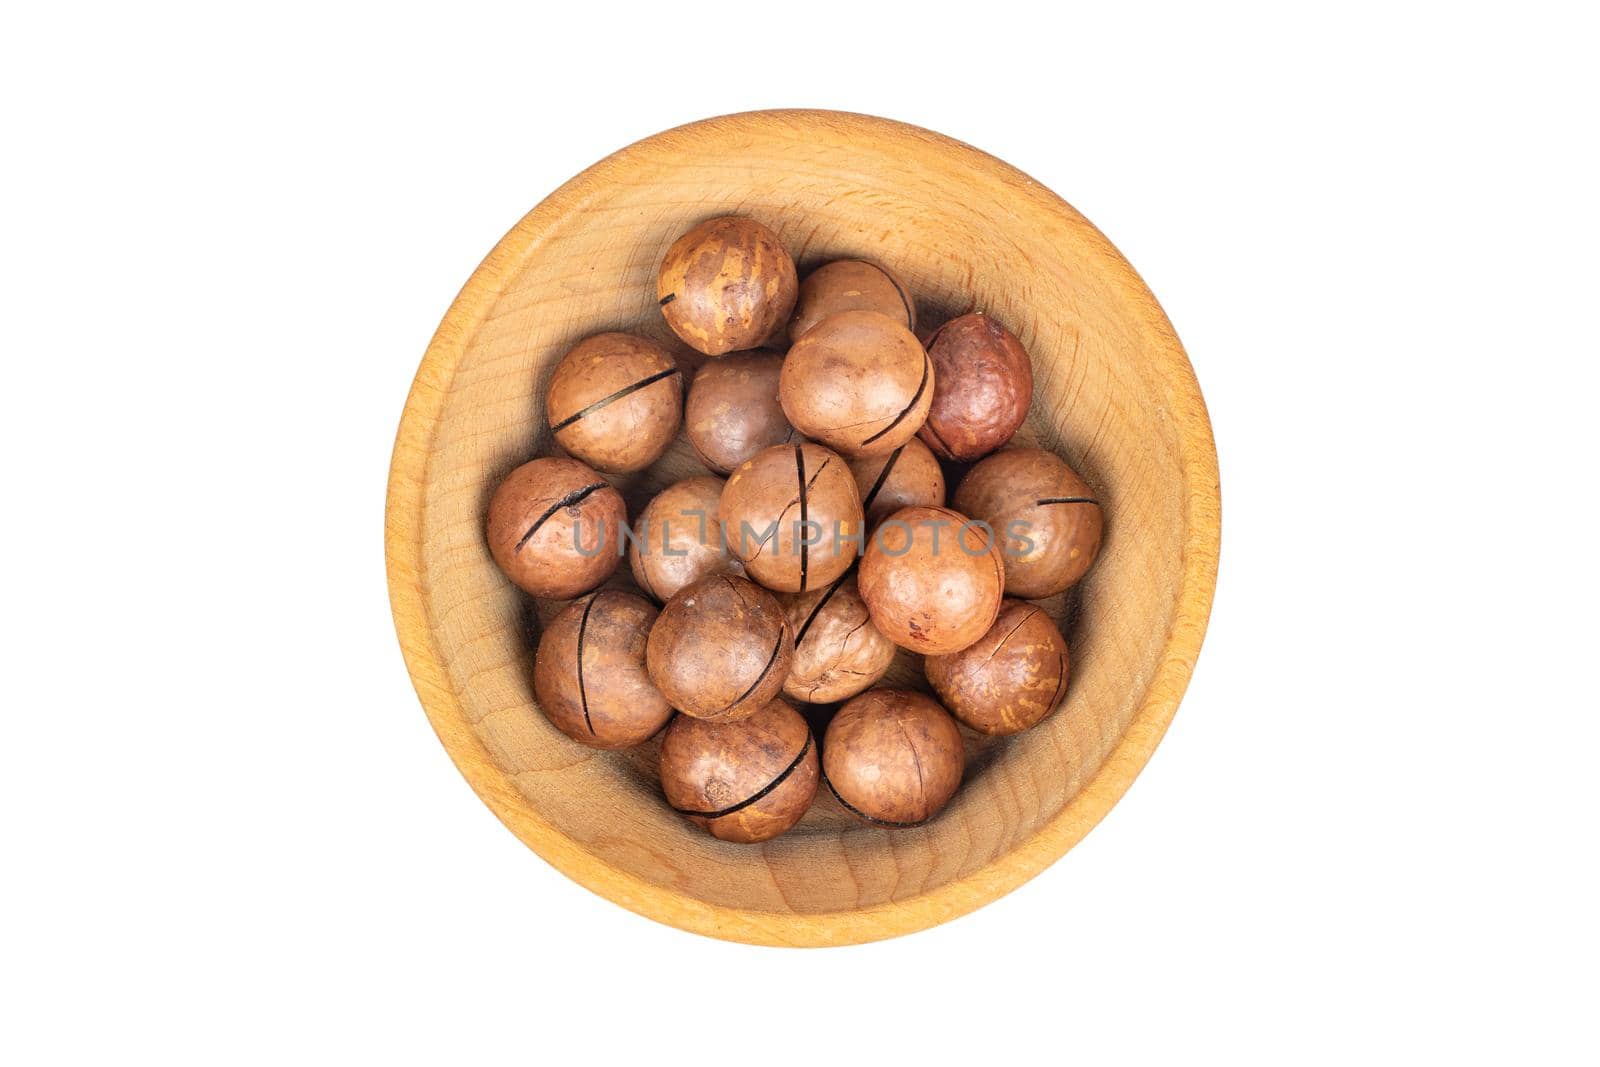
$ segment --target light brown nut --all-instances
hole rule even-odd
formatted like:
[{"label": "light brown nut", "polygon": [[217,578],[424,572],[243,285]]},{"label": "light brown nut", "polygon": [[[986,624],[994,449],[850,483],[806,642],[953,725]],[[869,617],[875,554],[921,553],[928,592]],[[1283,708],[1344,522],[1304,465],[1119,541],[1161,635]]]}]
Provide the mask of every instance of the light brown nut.
[{"label": "light brown nut", "polygon": [[1006,574],[996,538],[970,522],[967,516],[946,508],[912,507],[895,512],[881,523],[870,539],[859,572],[859,586],[876,627],[899,646],[928,655],[956,652],[978,640],[993,624],[1002,598]]},{"label": "light brown nut", "polygon": [[741,574],[742,567],[730,556],[723,541],[718,508],[724,481],[708,475],[681,480],[665,488],[648,503],[635,522],[628,546],[629,565],[636,582],[658,601],[665,602],[689,583],[711,574]]},{"label": "light brown nut", "polygon": [[825,585],[844,574],[857,558],[862,534],[862,515],[855,482],[843,458],[821,446],[807,442],[767,448],[734,471],[722,492],[720,512],[730,553],[742,562],[748,575],[768,588],[783,592],[799,592]]},{"label": "light brown nut", "polygon": [[922,693],[875,688],[853,699],[839,710],[825,732],[823,760],[825,778],[837,798],[856,816],[878,824],[893,826],[915,825],[937,815],[955,793],[965,769],[964,745],[955,722],[937,702]]},{"label": "light brown nut", "polygon": [[620,562],[620,530],[626,522],[626,509],[621,495],[598,472],[574,459],[538,458],[513,470],[499,485],[488,507],[486,534],[492,556],[505,575],[527,592],[541,598],[568,599],[595,588],[613,574]]},{"label": "light brown nut", "polygon": [[1042,449],[1005,450],[981,461],[968,472],[956,489],[955,508],[985,522],[995,531],[1005,553],[1006,593],[1020,598],[1039,599],[1060,593],[1081,579],[1096,559],[1102,539],[1103,512],[1094,492],[1063,460]]},{"label": "light brown nut", "polygon": [[795,657],[783,691],[791,698],[808,703],[829,703],[844,700],[861,692],[879,680],[888,669],[895,655],[895,645],[872,624],[865,602],[861,600],[854,576],[847,576],[823,588],[781,597],[795,636]]},{"label": "light brown nut", "polygon": [[768,840],[791,829],[807,811],[816,793],[820,776],[817,749],[806,721],[784,701],[773,700],[738,722],[718,723],[682,716],[673,720],[662,740],[660,777],[669,805],[717,838],[740,843],[754,843]]},{"label": "light brown nut", "polygon": [[1013,734],[1031,728],[1052,712],[1066,693],[1069,675],[1068,645],[1056,625],[1041,608],[1023,601],[1005,600],[993,626],[979,641],[956,653],[925,658],[925,675],[946,708],[961,722],[982,733],[994,735]]},{"label": "light brown nut", "polygon": [[774,232],[754,220],[737,215],[709,219],[686,232],[669,248],[658,272],[657,299],[668,325],[688,346],[710,356],[760,347],[786,326],[797,296],[798,282],[794,262]]},{"label": "light brown nut", "polygon": [[674,708],[694,717],[732,722],[750,715],[776,697],[788,675],[793,655],[792,633],[783,610],[771,594],[743,578],[714,574],[682,588],[663,608],[650,633],[646,651],[647,669],[652,682]]},{"label": "light brown nut", "polygon": [[715,471],[726,475],[766,447],[790,442],[795,435],[778,401],[778,386],[783,357],[771,352],[736,353],[705,363],[695,375],[689,389],[684,422],[686,436],[702,462]]},{"label": "light brown nut", "polygon": [[830,262],[816,269],[800,284],[798,301],[788,330],[791,344],[824,318],[848,310],[864,310],[875,311],[901,322],[912,332],[916,331],[915,304],[907,287],[887,268],[871,261],[848,259]]},{"label": "light brown nut", "polygon": [[534,687],[541,711],[552,724],[578,742],[601,749],[618,749],[640,744],[660,730],[672,715],[672,709],[650,681],[644,664],[647,636],[658,612],[646,599],[622,590],[603,590],[567,605],[544,630],[535,657]]},{"label": "light brown nut", "polygon": [[630,472],[645,469],[665,452],[681,425],[683,402],[681,374],[670,353],[650,340],[623,333],[603,333],[583,340],[563,357],[553,373],[546,392],[546,410],[556,442],[570,455],[603,471]]},{"label": "light brown nut", "polygon": [[946,499],[946,481],[937,458],[918,438],[912,438],[888,455],[861,457],[848,461],[856,480],[869,530],[895,511],[908,506],[944,506]]},{"label": "light brown nut", "polygon": [[888,454],[915,435],[922,425],[931,404],[936,382],[936,371],[919,341],[903,324],[873,311],[846,311],[829,317],[807,331],[791,348],[780,373],[780,402],[788,419],[798,432],[849,456]]}]

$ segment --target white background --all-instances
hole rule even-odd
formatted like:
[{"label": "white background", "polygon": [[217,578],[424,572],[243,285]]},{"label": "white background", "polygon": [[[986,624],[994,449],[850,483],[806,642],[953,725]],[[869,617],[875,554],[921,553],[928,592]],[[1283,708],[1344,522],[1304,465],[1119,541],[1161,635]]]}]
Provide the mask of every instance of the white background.
[{"label": "white background", "polygon": [[[385,7],[13,5],[0,28],[0,276],[4,321],[4,739],[0,743],[0,1059],[9,1062],[609,1062],[1075,1062],[1595,1062],[1597,989],[1596,404],[1596,84],[1593,28],[1544,5],[1334,8],[1324,14],[988,3],[879,13],[873,4],[623,5],[444,5],[426,18]],[[966,140],[1024,169],[1091,217],[1144,273],[1189,348],[1216,424],[1224,491],[1224,555],[1211,631],[1185,704],[1143,777],[1091,837],[1033,883],[968,918],[891,943],[809,953],[726,945],[653,924],[570,884],[504,831],[458,777],[420,712],[392,635],[381,557],[381,511],[390,444],[410,379],[434,326],[483,253],[535,202],[582,167],[640,136],[707,115],[770,106],[832,107],[898,117]]]}]

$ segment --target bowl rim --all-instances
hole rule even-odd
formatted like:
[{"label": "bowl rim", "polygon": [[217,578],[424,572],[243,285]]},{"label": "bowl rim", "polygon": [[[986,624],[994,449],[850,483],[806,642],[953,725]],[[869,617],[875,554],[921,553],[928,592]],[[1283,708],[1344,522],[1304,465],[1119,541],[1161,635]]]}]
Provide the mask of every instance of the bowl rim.
[{"label": "bowl rim", "polygon": [[[385,512],[385,554],[392,613],[407,669],[430,723],[464,779],[509,830],[556,869],[590,890],[645,917],[705,936],[760,945],[821,946],[855,944],[912,933],[966,914],[1011,892],[1061,857],[1091,830],[1127,790],[1160,742],[1187,687],[1205,633],[1215,586],[1220,544],[1220,491],[1214,438],[1200,389],[1185,351],[1151,291],[1111,243],[1067,202],[1011,165],[952,138],[898,121],[845,112],[798,109],[748,112],[701,120],[647,137],[586,168],[535,206],[497,243],[456,296],[426,350],[405,403],[392,454]],[[958,156],[963,164],[1008,187],[1031,210],[1062,216],[1094,237],[1101,268],[1130,308],[1141,314],[1157,345],[1156,368],[1165,384],[1183,475],[1185,538],[1173,618],[1161,659],[1127,728],[1088,783],[1030,837],[978,870],[912,898],[844,911],[805,914],[746,910],[712,904],[610,866],[548,823],[509,781],[472,730],[444,668],[423,594],[421,524],[430,448],[458,361],[510,277],[537,250],[554,224],[603,190],[611,176],[637,154],[660,143],[705,136],[738,137],[782,125],[824,127],[873,140],[915,141],[925,150]]]}]

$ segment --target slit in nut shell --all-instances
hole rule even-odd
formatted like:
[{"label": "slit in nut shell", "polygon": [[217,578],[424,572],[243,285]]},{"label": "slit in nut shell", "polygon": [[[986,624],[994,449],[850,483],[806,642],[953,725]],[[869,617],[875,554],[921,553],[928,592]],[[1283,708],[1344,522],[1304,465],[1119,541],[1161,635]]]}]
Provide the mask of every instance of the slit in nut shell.
[{"label": "slit in nut shell", "polygon": [[602,333],[580,342],[559,361],[546,390],[546,410],[555,440],[570,455],[601,470],[620,473],[643,470],[666,452],[681,425],[683,398],[682,376],[670,353],[650,340],[623,333]]},{"label": "slit in nut shell", "polygon": [[1069,675],[1068,646],[1058,627],[1041,607],[1022,601],[1006,599],[992,628],[976,643],[956,653],[925,658],[925,676],[946,708],[962,723],[986,735],[1008,735],[1032,728],[1056,709],[1066,692]]},{"label": "slit in nut shell", "polygon": [[642,596],[611,588],[572,602],[551,621],[541,637],[535,657],[534,687],[541,711],[550,722],[573,740],[600,749],[619,749],[636,745],[656,734],[672,715],[671,707],[650,681],[644,664],[648,633],[658,613]]},{"label": "slit in nut shell", "polygon": [[936,370],[919,341],[903,324],[874,311],[847,311],[828,317],[807,331],[790,349],[780,375],[780,400],[787,418],[798,432],[849,457],[888,454],[914,436],[924,423],[936,389]]},{"label": "slit in nut shell", "polygon": [[782,597],[795,638],[795,656],[783,693],[805,703],[830,703],[845,700],[867,689],[887,672],[895,655],[895,646],[873,624],[853,576],[847,576],[821,589]]},{"label": "slit in nut shell", "polygon": [[817,748],[807,722],[783,700],[773,700],[738,722],[718,723],[681,716],[673,720],[663,739],[659,772],[664,793],[671,807],[717,838],[742,844],[769,840],[791,829],[802,818],[815,796],[820,775]]},{"label": "slit in nut shell", "polygon": [[685,344],[710,357],[760,347],[785,329],[798,295],[798,281],[794,262],[777,235],[756,220],[739,216],[724,216],[704,221],[681,236],[668,250],[658,271],[657,302],[669,327]]},{"label": "slit in nut shell", "polygon": [[824,777],[835,796],[848,811],[867,822],[892,827],[913,827],[937,815],[955,793],[964,774],[965,752],[959,728],[944,708],[924,693],[874,688],[845,704],[831,720],[824,737]]},{"label": "slit in nut shell", "polygon": [[647,669],[653,683],[673,707],[689,716],[719,721],[734,721],[750,715],[776,697],[788,675],[793,655],[793,639],[785,613],[772,594],[743,578],[714,574],[686,586],[666,603],[650,632],[646,652]]},{"label": "slit in nut shell", "polygon": [[573,459],[549,457],[536,459],[513,470],[500,484],[489,503],[486,535],[491,554],[504,575],[525,591],[540,598],[569,599],[597,587],[614,573],[620,562],[620,530],[626,522],[626,509],[621,495],[595,470]]}]

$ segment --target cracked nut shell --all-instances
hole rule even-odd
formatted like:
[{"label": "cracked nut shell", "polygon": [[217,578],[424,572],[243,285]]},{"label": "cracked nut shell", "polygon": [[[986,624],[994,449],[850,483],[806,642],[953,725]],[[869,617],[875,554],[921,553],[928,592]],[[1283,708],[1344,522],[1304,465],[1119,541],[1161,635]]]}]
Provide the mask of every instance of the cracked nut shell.
[{"label": "cracked nut shell", "polygon": [[960,784],[965,764],[964,744],[955,721],[936,701],[922,693],[875,688],[844,704],[829,724],[824,739],[823,771],[833,793],[855,815],[880,824],[913,825],[933,817],[945,806]]},{"label": "cracked nut shell", "polygon": [[925,658],[925,675],[944,706],[962,723],[984,734],[1007,736],[1033,727],[1053,711],[1065,693],[1070,672],[1068,646],[1058,627],[1042,609],[1027,602],[1007,599],[991,629],[974,644],[957,653]]},{"label": "cracked nut shell", "polygon": [[880,525],[870,539],[859,570],[859,588],[878,629],[898,645],[929,656],[955,652],[975,642],[990,628],[998,612],[1005,582],[1005,571],[997,538],[971,523],[967,516],[946,508],[912,507],[895,512]]},{"label": "cracked nut shell", "polygon": [[738,843],[766,841],[791,829],[807,811],[816,793],[820,776],[817,749],[805,719],[784,701],[774,699],[739,722],[719,723],[682,716],[675,719],[663,737],[659,772],[669,805],[717,838]]},{"label": "cracked nut shell", "polygon": [[719,506],[731,554],[742,562],[748,575],[768,588],[783,592],[799,592],[823,586],[844,574],[855,560],[862,531],[862,514],[855,481],[842,458],[824,447],[809,442],[770,447],[735,469],[724,488]]},{"label": "cracked nut shell", "polygon": [[658,611],[641,596],[619,590],[602,590],[568,605],[545,628],[535,656],[534,687],[541,711],[551,723],[575,741],[600,749],[619,749],[634,746],[653,736],[670,719],[673,710],[649,680],[644,663],[648,633]]},{"label": "cracked nut shell", "polygon": [[699,352],[712,356],[761,346],[787,325],[797,297],[798,282],[794,261],[774,232],[754,220],[737,215],[709,219],[686,232],[669,248],[658,272],[657,297],[667,324],[680,339]]},{"label": "cracked nut shell", "polygon": [[591,336],[572,348],[556,366],[546,391],[546,412],[556,441],[568,454],[603,471],[630,472],[645,469],[665,452],[677,433],[682,417],[682,378],[676,363],[666,349],[645,338],[614,332]]},{"label": "cracked nut shell", "polygon": [[888,454],[915,435],[924,422],[936,388],[935,370],[924,349],[904,324],[874,311],[846,311],[828,317],[806,332],[790,349],[780,374],[780,402],[789,421],[800,433],[849,456]]},{"label": "cracked nut shell", "polygon": [[710,476],[699,476],[676,482],[654,496],[637,518],[628,547],[629,565],[636,582],[657,601],[665,602],[687,584],[711,574],[740,574],[741,566],[728,552],[722,538],[718,509],[724,480]]},{"label": "cracked nut shell", "polygon": [[533,460],[513,470],[500,484],[489,503],[486,534],[492,557],[505,575],[523,590],[540,598],[569,599],[593,589],[612,575],[621,561],[616,547],[622,525],[626,523],[626,508],[620,493],[593,469],[575,460],[551,457]]},{"label": "cracked nut shell", "polygon": [[683,587],[662,609],[650,633],[646,651],[647,669],[652,682],[674,708],[695,717],[718,721],[734,721],[750,715],[777,696],[788,674],[793,656],[792,633],[782,608],[771,594],[743,578],[714,574]]},{"label": "cracked nut shell", "polygon": [[852,575],[823,588],[782,598],[795,639],[795,656],[783,692],[793,699],[809,703],[829,703],[845,700],[867,689],[884,675],[896,654],[895,645],[874,626]]},{"label": "cracked nut shell", "polygon": [[946,501],[946,482],[939,461],[921,440],[913,438],[886,456],[859,457],[848,462],[856,480],[869,530],[895,511],[908,506],[943,506]]},{"label": "cracked nut shell", "polygon": [[686,437],[704,464],[725,475],[766,447],[789,442],[795,436],[778,400],[778,386],[783,357],[770,351],[734,354],[705,363],[696,373],[689,388],[684,421]]},{"label": "cracked nut shell", "polygon": [[1016,337],[1000,323],[981,313],[971,313],[949,321],[929,338],[926,350],[935,368],[935,387],[928,416],[920,431],[921,438],[942,458],[966,462],[978,459],[1007,444],[1025,421],[1033,392],[1033,377],[1028,354]]},{"label": "cracked nut shell", "polygon": [[1060,593],[1081,579],[1096,559],[1102,538],[1103,512],[1092,490],[1062,459],[1042,449],[1011,449],[990,456],[972,468],[958,486],[954,502],[956,509],[989,523],[1004,546],[1007,594],[1035,600]]},{"label": "cracked nut shell", "polygon": [[871,261],[848,259],[830,262],[816,269],[801,283],[794,315],[788,328],[791,344],[824,318],[848,310],[875,311],[901,322],[914,334],[916,329],[915,303],[907,287],[888,269]]}]

